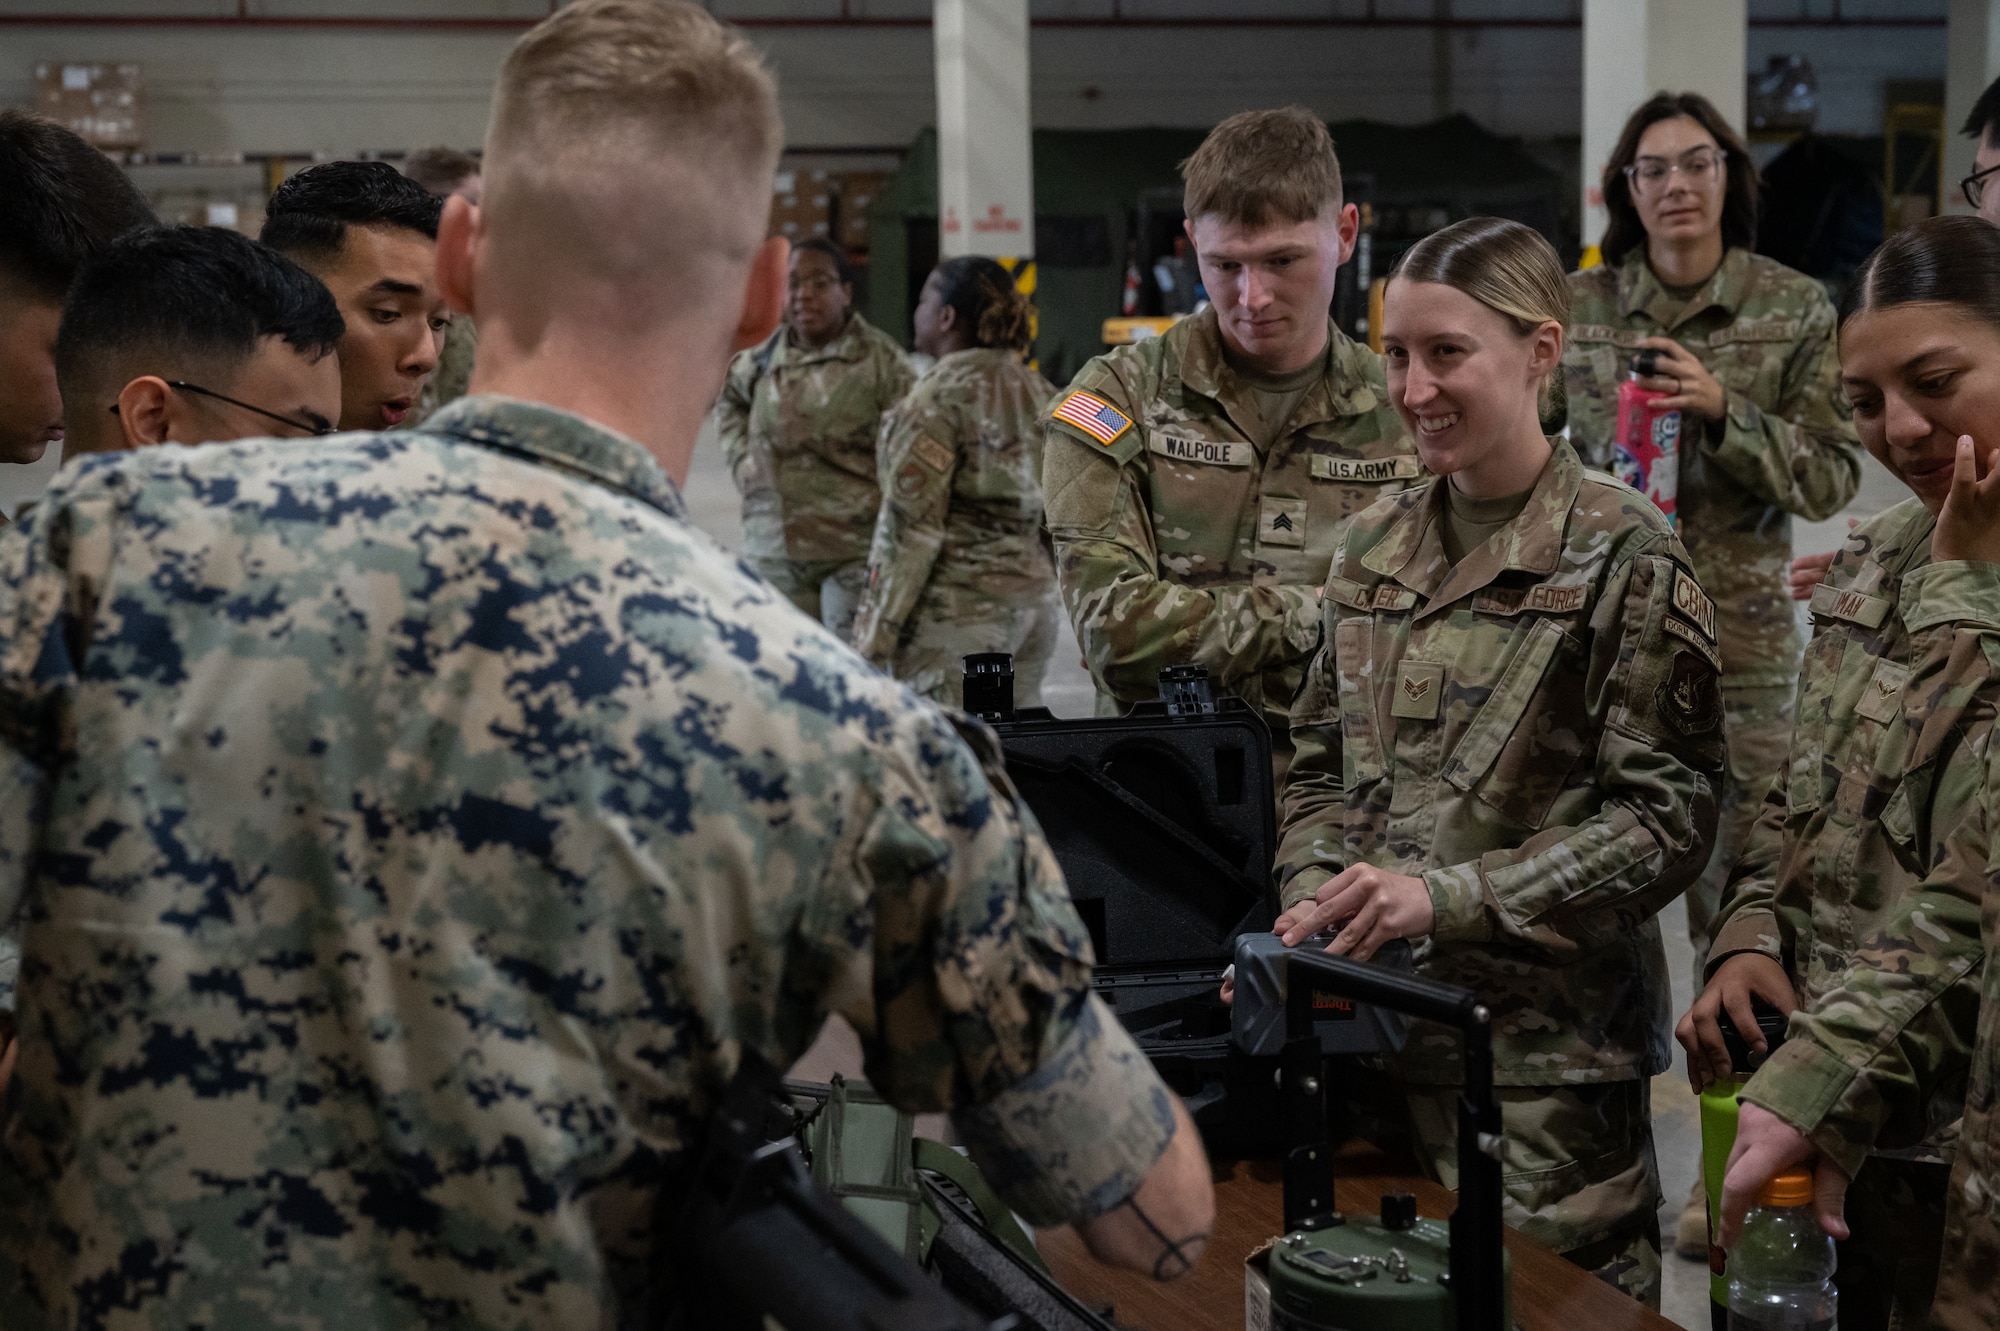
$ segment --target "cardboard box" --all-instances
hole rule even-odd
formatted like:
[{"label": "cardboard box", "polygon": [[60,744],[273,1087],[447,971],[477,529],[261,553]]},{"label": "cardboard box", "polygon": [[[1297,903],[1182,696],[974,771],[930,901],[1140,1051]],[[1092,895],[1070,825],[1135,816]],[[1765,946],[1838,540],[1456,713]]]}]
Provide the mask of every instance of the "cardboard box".
[{"label": "cardboard box", "polygon": [[833,225],[832,177],[825,171],[780,171],[775,178],[769,234],[783,236],[794,241],[813,235],[829,236]]},{"label": "cardboard box", "polygon": [[1270,1250],[1278,1241],[1274,1238],[1265,1242],[1251,1252],[1245,1260],[1245,1331],[1270,1331],[1271,1322],[1270,1291],[1268,1274]]},{"label": "cardboard box", "polygon": [[143,131],[141,67],[138,63],[67,63],[44,61],[36,64],[36,112],[62,124],[93,145],[106,150],[135,150],[143,146]]},{"label": "cardboard box", "polygon": [[838,179],[836,214],[836,236],[842,246],[851,250],[865,250],[869,249],[868,212],[889,178],[889,173],[876,171],[862,172],[843,172]]}]

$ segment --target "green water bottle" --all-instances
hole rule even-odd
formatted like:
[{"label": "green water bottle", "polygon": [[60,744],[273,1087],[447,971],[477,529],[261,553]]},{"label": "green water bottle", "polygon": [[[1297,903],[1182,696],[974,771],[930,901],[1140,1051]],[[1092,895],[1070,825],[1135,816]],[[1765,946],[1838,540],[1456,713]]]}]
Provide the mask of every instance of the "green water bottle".
[{"label": "green water bottle", "polygon": [[[1729,1287],[1725,1253],[1719,1244],[1720,1225],[1719,1208],[1728,1159],[1736,1138],[1740,1103],[1738,1097],[1757,1064],[1769,1054],[1756,1055],[1737,1030],[1727,1012],[1717,1017],[1734,1076],[1714,1081],[1698,1096],[1702,1142],[1702,1176],[1706,1194],[1709,1241],[1711,1324],[1714,1331],[1726,1331]],[[1753,1008],[1769,1052],[1784,1042],[1788,1015],[1760,999],[1753,999]]]}]

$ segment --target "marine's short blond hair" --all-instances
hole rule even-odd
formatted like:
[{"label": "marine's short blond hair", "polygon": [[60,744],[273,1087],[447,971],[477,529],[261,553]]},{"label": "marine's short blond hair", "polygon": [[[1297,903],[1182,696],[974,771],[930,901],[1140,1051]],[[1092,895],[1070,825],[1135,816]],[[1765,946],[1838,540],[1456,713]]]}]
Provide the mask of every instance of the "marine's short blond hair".
[{"label": "marine's short blond hair", "polygon": [[[717,245],[746,257],[763,239],[771,181],[784,140],[775,80],[760,54],[743,35],[696,5],[674,0],[578,0],[535,27],[518,41],[503,64],[496,87],[485,155],[489,210],[506,206],[510,174],[550,183],[557,173],[579,180],[655,162],[678,169],[687,183],[685,215],[674,220],[677,242],[697,247]],[[580,245],[598,237],[567,237]]]},{"label": "marine's short blond hair", "polygon": [[1193,155],[1179,165],[1185,183],[1184,210],[1189,220],[1213,214],[1226,222],[1249,226],[1312,221],[1342,206],[1344,188],[1334,143],[1324,121],[1305,107],[1292,106],[1278,109],[1240,112],[1217,124]]}]

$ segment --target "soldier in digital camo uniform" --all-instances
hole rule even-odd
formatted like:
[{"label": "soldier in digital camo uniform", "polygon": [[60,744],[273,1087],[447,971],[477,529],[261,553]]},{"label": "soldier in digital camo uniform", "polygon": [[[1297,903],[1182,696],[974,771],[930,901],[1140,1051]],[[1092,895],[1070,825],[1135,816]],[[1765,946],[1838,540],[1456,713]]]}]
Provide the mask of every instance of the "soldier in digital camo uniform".
[{"label": "soldier in digital camo uniform", "polygon": [[1006,652],[1014,656],[1016,705],[1037,706],[1060,626],[1055,571],[1043,527],[1041,412],[1055,390],[1022,359],[1032,340],[1030,307],[1005,269],[991,259],[967,255],[942,264],[926,281],[913,318],[915,347],[937,361],[901,404],[886,414],[880,447],[883,500],[871,549],[866,589],[855,627],[854,643],[865,658],[934,700],[958,707],[963,701],[963,658],[971,653]]},{"label": "soldier in digital camo uniform", "polygon": [[1049,415],[1044,485],[1063,596],[1097,689],[1101,714],[1156,696],[1158,671],[1181,662],[1206,665],[1219,686],[1259,707],[1270,725],[1279,775],[1288,761],[1287,709],[1318,636],[1318,592],[1345,521],[1382,495],[1410,485],[1421,472],[1403,426],[1387,400],[1379,357],[1345,337],[1327,318],[1338,265],[1350,255],[1358,225],[1355,208],[1342,203],[1338,161],[1323,122],[1303,108],[1242,113],[1222,122],[1183,167],[1189,233],[1212,306],[1159,336],[1086,363]]},{"label": "soldier in digital camo uniform", "polygon": [[[1807,838],[1824,822],[1815,846],[1790,842],[1760,939],[1755,899],[1718,936],[1751,951],[1723,963],[1712,986],[1740,1007],[1755,993],[1782,1000],[1784,986],[1758,982],[1759,953],[1781,943],[1789,970],[1802,981],[1787,1041],[1750,1082],[1723,1200],[1725,1239],[1740,1221],[1748,1193],[1784,1165],[1818,1151],[1822,1210],[1838,1214],[1844,1201],[1841,1313],[1848,1324],[1848,1257],[1876,1281],[1884,1277],[1883,1247],[1902,1257],[1894,1325],[1925,1324],[1919,1276],[1936,1277],[1928,1324],[1949,1328],[1990,1327],[2000,1320],[2000,1132],[1993,1110],[2000,1051],[2000,968],[1992,964],[2000,905],[1993,722],[2000,695],[2000,478],[1955,487],[1951,472],[1961,435],[1971,434],[1984,458],[2000,401],[2000,232],[1973,218],[1930,219],[1891,238],[1854,277],[1840,331],[1842,373],[1865,444],[1917,497],[1856,530],[1849,550],[1892,539],[1898,515],[1922,549],[1897,580],[1842,577],[1855,562],[1844,552],[1814,602],[1846,616],[1902,623],[1909,642],[1902,661],[1868,662],[1855,628],[1828,626],[1849,645],[1826,710],[1877,742],[1810,753],[1815,692],[1807,680],[1791,782],[1808,788],[1787,828]],[[1838,881],[1811,884],[1829,900],[1785,900],[1793,860],[1839,864]],[[1913,1159],[1950,1160],[1950,1177],[1912,1198]],[[1880,1298],[1856,1304],[1857,1324],[1884,1325]]]},{"label": "soldier in digital camo uniform", "polygon": [[881,500],[876,449],[882,415],[909,390],[915,376],[899,345],[852,308],[853,288],[842,251],[822,237],[811,238],[794,249],[788,278],[787,325],[735,357],[714,417],[728,464],[741,496],[747,561],[804,611],[844,638],[850,634],[865,580],[870,538]]},{"label": "soldier in digital camo uniform", "polygon": [[[1567,444],[1540,435],[1532,383],[1558,372],[1567,299],[1559,260],[1543,238],[1520,224],[1483,217],[1445,227],[1407,252],[1388,285],[1384,331],[1390,387],[1436,480],[1381,501],[1348,524],[1325,589],[1323,642],[1292,711],[1294,752],[1277,867],[1287,943],[1340,924],[1332,950],[1364,957],[1392,937],[1417,940],[1419,974],[1469,988],[1492,1010],[1493,1060],[1509,1147],[1502,1165],[1508,1223],[1656,1308],[1660,1297],[1659,1181],[1652,1143],[1648,1079],[1669,1067],[1669,984],[1656,914],[1703,869],[1712,844],[1723,743],[1712,608],[1663,518],[1635,490],[1583,467]],[[1387,1065],[1421,1163],[1450,1187],[1456,1180],[1456,1108],[1464,1077],[1456,1038],[1421,1024]]]},{"label": "soldier in digital camo uniform", "polygon": [[1834,309],[1818,282],[1755,253],[1757,177],[1747,151],[1712,106],[1697,94],[1662,94],[1634,111],[1604,172],[1603,191],[1610,222],[1602,243],[1604,264],[1571,275],[1572,329],[1565,361],[1571,440],[1588,465],[1613,471],[1617,394],[1634,353],[1645,346],[1661,350],[1660,374],[1643,385],[1673,394],[1661,404],[1681,411],[1677,529],[1704,587],[1717,603],[1729,762],[1714,860],[1686,898],[1696,965],[1705,955],[1722,886],[1742,850],[1762,799],[1785,759],[1803,643],[1786,585],[1793,515],[1819,521],[1838,513],[1859,488],[1861,453],[1837,378]]},{"label": "soldier in digital camo uniform", "polygon": [[[786,1066],[836,1010],[859,1031],[872,1081],[899,1106],[952,1109],[961,1135],[1010,1205],[1039,1225],[1075,1220],[1098,1253],[1164,1277],[1187,1268],[1208,1228],[1213,1195],[1197,1133],[1113,1017],[1090,995],[1088,938],[987,730],[913,699],[737,565],[688,522],[676,488],[733,341],[748,345],[777,320],[786,246],[762,234],[779,137],[775,86],[746,41],[691,4],[582,0],[525,35],[502,68],[488,150],[484,226],[453,200],[441,235],[440,281],[483,317],[478,389],[418,431],[149,451],[79,463],[0,547],[0,917],[21,913],[21,1064],[0,1143],[0,1326],[259,1329],[648,1327],[688,1272],[672,1247],[677,1178],[745,1052]],[[563,409],[584,400],[623,431]]]}]

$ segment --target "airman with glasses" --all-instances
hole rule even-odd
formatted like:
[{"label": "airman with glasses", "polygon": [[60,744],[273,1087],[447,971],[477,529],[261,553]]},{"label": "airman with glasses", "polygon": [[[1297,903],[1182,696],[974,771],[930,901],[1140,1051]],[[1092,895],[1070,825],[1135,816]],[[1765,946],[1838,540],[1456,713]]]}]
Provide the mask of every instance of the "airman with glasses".
[{"label": "airman with glasses", "polygon": [[315,277],[280,253],[225,228],[150,228],[125,236],[83,267],[71,291],[57,337],[56,367],[69,425],[64,457],[168,443],[195,444],[258,436],[291,439],[333,434],[343,405],[337,347],[344,325],[331,292]]},{"label": "airman with glasses", "polygon": [[[1639,349],[1655,349],[1658,369],[1639,383],[1668,395],[1659,405],[1678,410],[1676,523],[1701,587],[1713,599],[1727,750],[1715,850],[1705,871],[1686,893],[1689,935],[1699,967],[1723,918],[1724,885],[1748,843],[1764,796],[1787,754],[1804,643],[1789,597],[1794,516],[1820,521],[1839,513],[1859,486],[1862,453],[1838,378],[1834,309],[1819,282],[1756,253],[1758,175],[1742,143],[1711,103],[1698,95],[1660,93],[1632,113],[1601,178],[1608,225],[1601,243],[1603,264],[1571,275],[1571,339],[1564,356],[1572,444],[1593,467],[1613,462],[1617,394]],[[1684,1254],[1707,1254],[1705,1199],[1697,1192],[1684,1207],[1674,1246]]]},{"label": "airman with glasses", "polygon": [[1976,141],[1972,172],[1959,183],[1964,201],[1989,223],[2000,225],[2000,80],[1996,80],[1978,97],[1960,132]]}]

